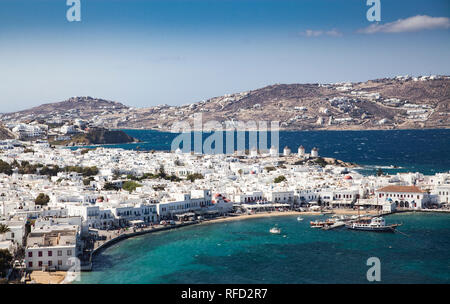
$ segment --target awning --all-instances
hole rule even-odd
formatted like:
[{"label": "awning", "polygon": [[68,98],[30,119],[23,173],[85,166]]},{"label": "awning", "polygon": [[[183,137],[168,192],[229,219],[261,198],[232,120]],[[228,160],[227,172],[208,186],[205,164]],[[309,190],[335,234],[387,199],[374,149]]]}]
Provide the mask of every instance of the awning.
[{"label": "awning", "polygon": [[131,219],[130,224],[135,225],[139,224],[143,224],[145,222],[142,220],[132,220]]},{"label": "awning", "polygon": [[187,212],[189,213],[178,214],[174,215],[179,218],[182,217],[190,217],[195,216],[195,213],[191,212]]}]

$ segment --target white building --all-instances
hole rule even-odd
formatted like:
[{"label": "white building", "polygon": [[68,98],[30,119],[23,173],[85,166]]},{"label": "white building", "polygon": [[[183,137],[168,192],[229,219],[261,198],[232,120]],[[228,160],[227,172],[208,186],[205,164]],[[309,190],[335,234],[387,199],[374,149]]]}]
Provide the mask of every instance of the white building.
[{"label": "white building", "polygon": [[27,270],[40,270],[44,269],[49,270],[69,270],[71,266],[75,263],[75,259],[82,250],[79,239],[80,235],[80,227],[75,225],[53,225],[51,226],[43,226],[33,229],[28,236],[27,241],[27,246],[25,250],[25,260]]},{"label": "white building", "polygon": [[277,157],[278,155],[278,151],[277,147],[273,146],[272,145],[269,151],[270,156],[273,157]]},{"label": "white building", "polygon": [[285,146],[283,150],[283,155],[285,156],[289,156],[291,153],[291,151],[289,147]]},{"label": "white building", "polygon": [[411,209],[420,209],[424,208],[425,204],[429,202],[429,195],[425,192],[415,186],[404,186],[392,185],[381,188],[375,191],[376,196],[379,202],[389,201],[395,203],[396,207]]},{"label": "white building", "polygon": [[300,157],[304,157],[305,155],[305,148],[301,145],[298,149],[298,156]]}]

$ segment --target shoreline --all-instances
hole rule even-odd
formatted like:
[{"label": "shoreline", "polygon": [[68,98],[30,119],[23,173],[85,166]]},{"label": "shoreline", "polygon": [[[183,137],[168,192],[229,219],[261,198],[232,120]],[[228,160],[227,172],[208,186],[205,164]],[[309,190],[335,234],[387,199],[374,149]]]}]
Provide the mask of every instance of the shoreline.
[{"label": "shoreline", "polygon": [[[199,221],[193,221],[181,222],[177,224],[164,226],[160,225],[156,225],[152,227],[142,228],[138,230],[130,232],[125,232],[109,239],[94,248],[91,253],[91,257],[113,245],[121,241],[134,237],[161,231],[164,231],[176,229],[188,226],[211,224],[233,221],[253,219],[270,217],[287,216],[295,216],[304,215],[308,216],[315,215],[325,215],[342,214],[353,215],[358,214],[358,210],[344,209],[340,209],[338,210],[334,210],[326,213],[311,211],[280,211],[264,212],[252,214],[243,214],[231,216],[224,216],[216,218]],[[362,215],[374,215],[378,212],[374,210],[359,213]],[[110,236],[118,232],[110,232],[109,236]]]},{"label": "shoreline", "polygon": [[[332,211],[329,213],[325,213],[309,211],[281,211],[265,212],[253,214],[244,214],[233,216],[228,216],[216,218],[199,222],[198,221],[181,223],[171,226],[165,226],[153,228],[147,228],[144,230],[127,233],[126,232],[108,240],[101,244],[91,252],[91,266],[89,270],[81,270],[82,272],[91,271],[93,266],[92,257],[113,245],[130,238],[149,234],[161,231],[165,231],[182,228],[187,226],[204,225],[230,222],[243,220],[285,216],[295,216],[304,215],[308,216],[321,215],[357,215],[359,210],[347,209],[337,209]],[[386,216],[399,213],[439,213],[450,214],[450,210],[437,210],[431,209],[429,210],[401,210],[391,213],[379,214],[383,216]],[[375,210],[367,210],[369,211],[360,212],[360,215],[375,215],[379,213]],[[58,284],[71,284],[72,282],[66,280],[67,272],[63,280]]]},{"label": "shoreline", "polygon": [[[245,214],[230,216],[224,216],[216,218],[199,221],[191,221],[183,222],[173,225],[157,225],[130,232],[125,232],[109,239],[102,243],[91,251],[91,257],[113,245],[119,243],[120,241],[139,236],[152,233],[177,229],[189,226],[212,224],[235,221],[272,217],[287,216],[298,216],[303,215],[307,216],[334,215],[357,215],[359,210],[347,209],[337,209],[325,213],[312,211],[280,211],[264,212],[252,214]],[[386,216],[399,213],[414,213],[418,212],[423,213],[450,213],[450,210],[429,209],[431,210],[400,210],[390,213],[379,213],[375,210],[368,210],[358,213],[362,216],[367,215],[375,215],[380,214],[380,216]]]}]

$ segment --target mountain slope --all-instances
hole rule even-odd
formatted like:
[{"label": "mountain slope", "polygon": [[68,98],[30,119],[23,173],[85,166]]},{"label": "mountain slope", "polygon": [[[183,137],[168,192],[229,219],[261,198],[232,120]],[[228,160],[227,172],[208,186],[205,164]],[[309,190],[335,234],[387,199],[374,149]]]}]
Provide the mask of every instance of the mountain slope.
[{"label": "mountain slope", "polygon": [[173,106],[163,105],[144,108],[129,108],[120,103],[87,97],[73,98],[61,103],[44,105],[25,111],[1,115],[3,121],[20,121],[33,119],[50,120],[58,117],[64,121],[80,118],[88,120],[95,126],[111,128],[140,128],[169,130],[175,122],[186,121],[193,125],[193,115],[202,112],[203,122],[214,120],[222,123],[226,121],[279,121],[282,129],[313,129],[320,130],[377,129],[436,128],[450,128],[450,76],[426,76],[417,78],[407,77],[385,78],[356,83],[316,84],[277,84],[250,91],[226,95],[182,106]]}]

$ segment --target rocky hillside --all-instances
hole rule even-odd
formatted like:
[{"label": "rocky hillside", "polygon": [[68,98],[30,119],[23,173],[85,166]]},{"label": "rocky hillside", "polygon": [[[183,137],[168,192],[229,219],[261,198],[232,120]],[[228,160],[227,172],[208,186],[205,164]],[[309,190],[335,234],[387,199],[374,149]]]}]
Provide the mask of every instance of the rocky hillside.
[{"label": "rocky hillside", "polygon": [[0,140],[8,139],[12,139],[15,138],[13,134],[5,127],[1,124],[0,125]]},{"label": "rocky hillside", "polygon": [[13,120],[18,119],[22,121],[31,121],[64,119],[68,117],[74,117],[82,119],[91,119],[96,116],[114,113],[119,113],[123,110],[129,109],[128,107],[118,102],[95,98],[89,97],[73,97],[61,102],[43,104],[39,106],[29,109],[13,113],[4,114],[0,115],[8,120]]},{"label": "rocky hillside", "polygon": [[90,132],[75,135],[71,140],[63,141],[55,141],[51,144],[72,146],[77,145],[86,145],[109,144],[119,144],[137,142],[136,139],[128,135],[124,132],[119,130],[109,130],[101,128],[95,128],[88,131]]},{"label": "rocky hillside", "polygon": [[221,122],[230,121],[279,121],[282,129],[312,130],[383,129],[432,128],[450,128],[450,76],[425,76],[416,78],[406,77],[386,78],[357,83],[313,84],[277,84],[254,90],[217,97],[182,106],[174,106],[162,105],[145,108],[129,108],[119,103],[104,101],[100,99],[74,98],[61,103],[44,105],[30,110],[9,114],[4,114],[0,119],[4,121],[21,120],[33,118],[47,120],[59,117],[66,121],[81,118],[88,120],[91,124],[109,128],[139,128],[169,130],[174,123],[180,121],[187,121],[192,124],[194,113],[203,113],[203,121],[214,120]]}]

